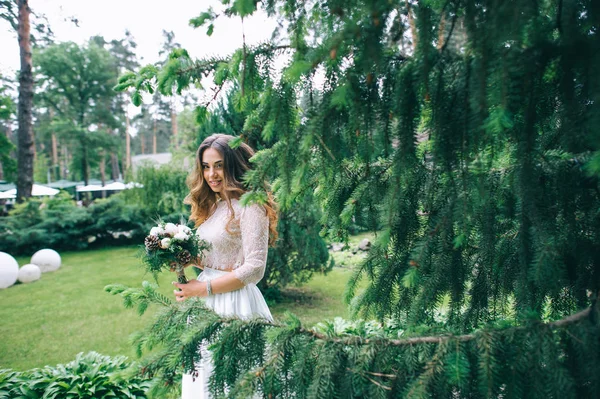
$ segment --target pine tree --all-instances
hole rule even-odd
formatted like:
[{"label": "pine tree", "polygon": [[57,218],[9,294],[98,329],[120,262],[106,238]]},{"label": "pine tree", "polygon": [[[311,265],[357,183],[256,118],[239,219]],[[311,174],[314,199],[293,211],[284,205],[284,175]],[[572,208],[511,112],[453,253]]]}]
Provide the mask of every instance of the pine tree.
[{"label": "pine tree", "polygon": [[[485,0],[410,1],[265,1],[240,0],[226,5],[225,14],[245,18],[261,6],[270,15],[286,21],[273,36],[286,39],[242,48],[229,57],[192,60],[185,50],[176,50],[162,70],[145,70],[121,77],[119,89],[134,87],[134,97],[153,87],[176,87],[180,92],[212,72],[217,88],[231,81],[237,86],[231,100],[236,109],[247,112],[240,134],[241,140],[269,143],[254,158],[257,168],[249,180],[253,183],[270,176],[282,210],[292,209],[308,190],[314,192],[322,211],[322,235],[343,240],[357,217],[377,231],[375,245],[348,285],[347,298],[357,315],[376,318],[382,326],[370,332],[360,322],[348,331],[304,329],[295,317],[276,325],[220,319],[193,301],[183,307],[169,306],[138,340],[141,350],[162,344],[166,349],[147,361],[144,372],[174,382],[181,366],[191,369],[201,339],[215,340],[214,393],[243,397],[255,389],[270,397],[545,397],[598,397],[600,393],[600,336],[597,301],[600,290],[600,111],[600,87],[594,73],[600,66],[600,9],[598,2],[558,0],[501,2]],[[189,22],[218,29],[217,13],[210,10]],[[284,52],[291,62],[278,74],[274,60]],[[189,314],[201,314],[193,324],[185,325]],[[366,279],[366,289],[358,290],[360,279]],[[130,296],[136,291],[116,290]]]}]

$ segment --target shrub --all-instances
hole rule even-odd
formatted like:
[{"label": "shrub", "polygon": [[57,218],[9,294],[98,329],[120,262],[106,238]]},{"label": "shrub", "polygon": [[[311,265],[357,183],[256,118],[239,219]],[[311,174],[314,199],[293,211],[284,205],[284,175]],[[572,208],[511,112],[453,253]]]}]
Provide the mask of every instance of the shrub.
[{"label": "shrub", "polygon": [[170,164],[166,164],[157,168],[150,166],[140,167],[135,174],[135,181],[141,183],[143,187],[126,190],[121,194],[127,203],[136,205],[142,208],[149,217],[155,219],[161,217],[164,221],[166,215],[177,214],[185,214],[186,219],[189,214],[187,207],[183,204],[183,200],[188,193],[188,189],[185,182],[188,172],[180,168]]},{"label": "shrub", "polygon": [[99,200],[88,208],[80,208],[68,197],[62,196],[57,198],[41,200],[37,199],[31,199],[22,204],[17,205],[8,217],[3,218],[0,228],[0,234],[3,238],[0,242],[0,251],[9,252],[14,255],[30,255],[41,248],[51,248],[58,251],[65,250],[80,250],[92,247],[111,245],[124,245],[142,242],[145,234],[152,224],[140,207],[134,204],[126,204],[119,194],[104,200]]},{"label": "shrub", "polygon": [[307,282],[314,273],[326,273],[332,269],[334,260],[330,258],[326,243],[319,234],[321,227],[319,223],[320,213],[313,201],[311,196],[305,195],[294,208],[287,211],[281,211],[279,215],[278,230],[279,236],[275,248],[270,248],[264,278],[259,282],[259,287],[269,301],[277,301],[280,296],[280,290],[287,285],[295,285]]},{"label": "shrub", "polygon": [[0,370],[0,399],[6,398],[17,399],[34,399],[41,398],[48,399],[125,398],[135,399],[140,398],[146,398],[146,393],[152,384],[149,380],[143,379],[133,373],[127,372],[132,365],[124,356],[110,357],[94,352],[90,352],[86,354],[79,353],[74,360],[64,365],[48,366],[19,373],[8,370]]}]

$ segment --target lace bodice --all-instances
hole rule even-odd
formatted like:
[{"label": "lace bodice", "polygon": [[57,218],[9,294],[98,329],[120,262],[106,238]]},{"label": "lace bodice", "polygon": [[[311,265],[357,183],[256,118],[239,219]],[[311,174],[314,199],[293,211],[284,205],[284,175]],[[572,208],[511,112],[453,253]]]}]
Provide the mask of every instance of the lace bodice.
[{"label": "lace bodice", "polygon": [[262,278],[264,274],[268,252],[269,230],[269,220],[263,207],[257,204],[243,207],[234,198],[231,202],[235,217],[229,227],[229,233],[226,228],[230,215],[230,211],[225,200],[218,202],[215,212],[197,228],[197,235],[211,244],[211,249],[204,252],[203,265],[213,269],[232,269],[236,277],[245,284],[258,283]]}]

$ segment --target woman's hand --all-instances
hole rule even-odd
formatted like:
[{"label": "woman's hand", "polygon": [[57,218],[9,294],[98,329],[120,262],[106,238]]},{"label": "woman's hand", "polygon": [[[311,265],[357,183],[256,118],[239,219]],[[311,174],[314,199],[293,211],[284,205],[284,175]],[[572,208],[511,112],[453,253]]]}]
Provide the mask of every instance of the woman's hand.
[{"label": "woman's hand", "polygon": [[[190,266],[195,266],[203,270],[204,268],[202,264],[201,263],[201,258],[197,256],[195,264],[193,261],[184,265],[183,264],[183,268],[186,268]],[[171,272],[175,272],[176,270],[177,262],[173,261],[172,260],[169,264],[170,266],[170,270]]]},{"label": "woman's hand", "polygon": [[180,302],[191,297],[197,296],[198,297],[207,297],[207,290],[206,283],[196,280],[191,280],[185,284],[175,282],[171,283],[180,290],[173,290],[177,301]]}]

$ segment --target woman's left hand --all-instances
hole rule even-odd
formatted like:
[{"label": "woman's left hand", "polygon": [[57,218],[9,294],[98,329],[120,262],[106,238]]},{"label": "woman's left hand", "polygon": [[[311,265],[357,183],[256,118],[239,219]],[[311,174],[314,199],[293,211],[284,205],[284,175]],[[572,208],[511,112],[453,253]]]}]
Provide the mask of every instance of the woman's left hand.
[{"label": "woman's left hand", "polygon": [[203,297],[207,296],[207,292],[206,283],[196,280],[191,280],[185,284],[174,282],[172,284],[181,290],[174,290],[175,297],[178,302],[184,301],[184,300],[194,296]]}]

